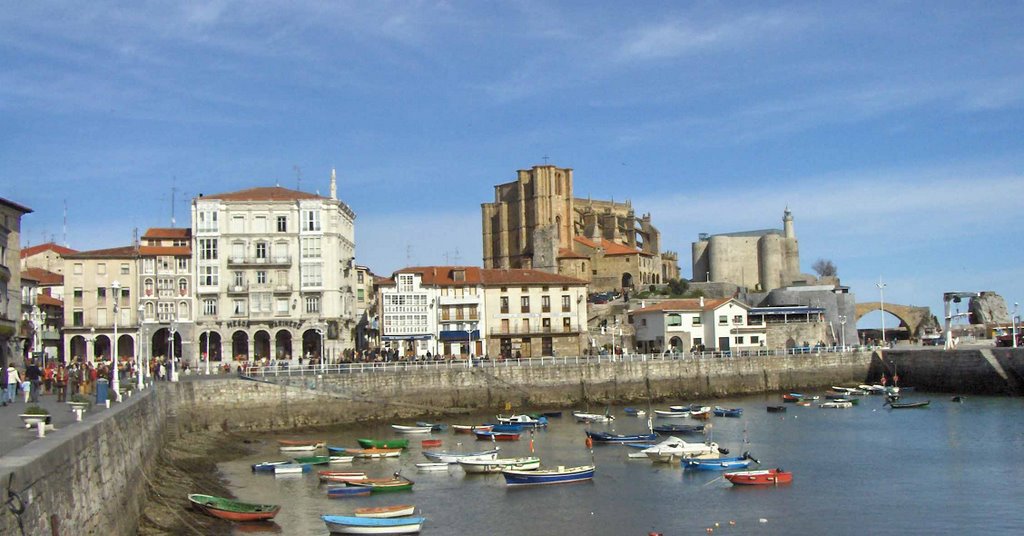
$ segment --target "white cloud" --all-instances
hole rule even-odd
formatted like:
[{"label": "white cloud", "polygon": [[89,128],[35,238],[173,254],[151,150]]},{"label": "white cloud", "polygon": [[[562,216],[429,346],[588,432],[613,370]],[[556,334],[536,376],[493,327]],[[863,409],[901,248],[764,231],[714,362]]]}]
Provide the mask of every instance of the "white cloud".
[{"label": "white cloud", "polygon": [[807,17],[780,13],[762,13],[730,18],[726,21],[717,23],[704,20],[675,19],[643,26],[627,31],[627,36],[613,57],[620,62],[655,60],[679,57],[694,53],[745,45],[771,37],[779,37],[797,31],[808,23]]}]

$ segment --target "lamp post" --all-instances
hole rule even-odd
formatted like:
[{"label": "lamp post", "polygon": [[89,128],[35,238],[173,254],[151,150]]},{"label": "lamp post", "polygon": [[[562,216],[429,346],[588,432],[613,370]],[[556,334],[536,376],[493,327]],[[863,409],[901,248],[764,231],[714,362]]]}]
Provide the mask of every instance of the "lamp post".
[{"label": "lamp post", "polygon": [[842,349],[845,353],[846,348],[845,339],[845,325],[847,321],[847,317],[844,315],[840,315],[838,318],[841,325],[841,333],[840,331]]},{"label": "lamp post", "polygon": [[120,401],[119,384],[118,358],[117,354],[118,338],[118,322],[120,287],[120,283],[116,280],[111,283],[111,287],[113,296],[113,340],[111,346],[112,376],[112,386],[115,397],[115,401]]},{"label": "lamp post", "polygon": [[145,310],[145,306],[140,303],[138,309],[138,331],[139,345],[136,362],[137,362],[137,389],[141,392],[144,387],[144,372],[147,361],[143,359],[143,323]]},{"label": "lamp post", "polygon": [[326,370],[325,347],[325,340],[326,332],[324,328],[319,327],[315,329],[320,338],[320,352],[319,359],[321,367],[321,370]]},{"label": "lamp post", "polygon": [[170,372],[168,380],[172,382],[177,382],[175,366],[175,360],[174,343],[175,327],[173,319],[172,319],[169,325],[169,348]]},{"label": "lamp post", "polygon": [[1012,330],[1012,348],[1018,348],[1017,334],[1018,312],[1018,302],[1014,302],[1014,312],[1011,318]]},{"label": "lamp post", "polygon": [[89,363],[95,363],[96,351],[95,347],[96,335],[96,331],[95,327],[90,327],[88,341],[91,348],[87,348],[87,354],[91,353],[94,355],[87,355],[86,357]]},{"label": "lamp post", "polygon": [[880,293],[880,308],[882,313],[881,326],[881,332],[882,344],[884,348],[886,342],[885,333],[885,323],[884,294],[884,289],[886,285],[882,280],[880,276],[879,281],[876,285],[879,289]]},{"label": "lamp post", "polygon": [[211,355],[210,352],[210,339],[212,331],[208,330],[205,332],[206,342],[206,350],[205,354],[206,356],[206,360],[205,375],[211,375],[210,364]]}]

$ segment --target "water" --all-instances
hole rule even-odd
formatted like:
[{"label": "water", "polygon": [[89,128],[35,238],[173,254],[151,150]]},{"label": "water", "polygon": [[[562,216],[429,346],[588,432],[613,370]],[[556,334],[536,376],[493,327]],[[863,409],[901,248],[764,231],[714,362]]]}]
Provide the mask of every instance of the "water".
[{"label": "water", "polygon": [[[443,450],[483,450],[491,444],[449,432],[410,436],[410,449],[401,458],[330,466],[334,469],[366,471],[371,477],[388,476],[398,470],[416,482],[414,490],[346,499],[328,499],[314,472],[289,479],[250,472],[250,463],[282,458],[273,439],[303,435],[268,435],[258,454],[220,465],[232,489],[241,500],[282,504],[282,511],[269,529],[296,535],[327,535],[320,514],[347,514],[355,507],[414,503],[427,519],[423,534],[549,535],[554,534],[643,535],[657,531],[666,535],[703,534],[717,523],[714,534],[1024,534],[1024,517],[1018,509],[1024,500],[1023,423],[1019,418],[1024,399],[971,396],[962,404],[950,402],[949,395],[914,393],[907,400],[932,399],[929,409],[885,410],[881,397],[863,397],[860,405],[850,409],[787,406],[787,414],[766,413],[765,406],[779,404],[777,395],[761,395],[713,401],[723,406],[744,408],[743,418],[712,418],[713,440],[737,454],[747,450],[766,468],[780,467],[794,473],[793,484],[777,488],[734,488],[716,472],[689,472],[673,466],[626,458],[627,446],[594,445],[592,457],[598,468],[593,482],[509,489],[500,475],[466,475],[456,465],[447,472],[416,472],[415,463],[424,462],[419,441],[427,437],[444,439]],[[534,445],[545,466],[590,464],[592,451],[585,446],[584,424],[576,424],[567,407],[563,417],[535,434]],[[395,437],[387,424],[308,435],[327,439],[330,445],[355,446],[358,437]],[[646,432],[646,418],[625,417],[620,408],[612,408],[617,420],[611,425],[592,425],[594,429],[626,433]],[[529,436],[525,434],[520,442],[499,442],[505,457],[529,455]],[[451,417],[450,423],[471,424],[494,420],[491,415]],[[685,419],[653,419],[657,422],[694,423]]]}]

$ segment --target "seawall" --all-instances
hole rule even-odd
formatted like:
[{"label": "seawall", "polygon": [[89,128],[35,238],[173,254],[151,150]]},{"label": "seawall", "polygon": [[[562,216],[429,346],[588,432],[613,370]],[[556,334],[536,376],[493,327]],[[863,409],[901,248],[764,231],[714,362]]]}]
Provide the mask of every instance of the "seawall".
[{"label": "seawall", "polygon": [[1024,348],[988,348],[947,351],[941,349],[927,350],[886,350],[872,360],[868,375],[870,382],[877,382],[884,371],[890,377],[895,373],[899,375],[899,384],[927,391],[952,393],[1019,396],[1024,395]]}]

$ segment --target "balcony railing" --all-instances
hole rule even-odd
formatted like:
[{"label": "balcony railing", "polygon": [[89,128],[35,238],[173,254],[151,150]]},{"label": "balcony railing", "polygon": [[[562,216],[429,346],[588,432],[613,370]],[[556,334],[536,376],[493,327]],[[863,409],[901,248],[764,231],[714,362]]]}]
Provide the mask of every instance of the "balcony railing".
[{"label": "balcony railing", "polygon": [[248,256],[232,256],[228,257],[228,266],[250,266],[254,265],[261,266],[288,266],[292,264],[291,256],[273,255],[264,257]]},{"label": "balcony railing", "polygon": [[227,294],[240,294],[247,293],[249,289],[249,284],[242,284],[240,285],[229,285],[227,288]]},{"label": "balcony railing", "polygon": [[579,325],[559,326],[533,326],[526,328],[519,326],[511,326],[507,328],[499,327],[490,329],[488,333],[492,336],[522,336],[552,334],[577,334],[583,331]]}]

